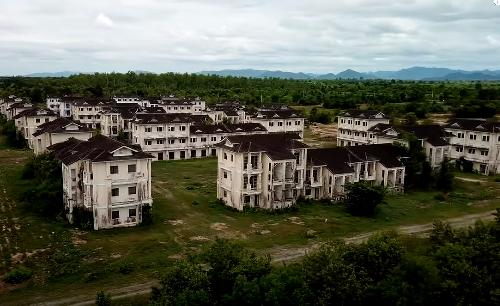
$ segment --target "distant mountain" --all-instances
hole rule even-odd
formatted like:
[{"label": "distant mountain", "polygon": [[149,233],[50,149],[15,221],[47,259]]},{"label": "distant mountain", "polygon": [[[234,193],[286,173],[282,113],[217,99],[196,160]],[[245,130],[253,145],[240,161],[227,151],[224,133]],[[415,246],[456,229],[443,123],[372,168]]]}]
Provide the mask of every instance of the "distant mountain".
[{"label": "distant mountain", "polygon": [[66,71],[62,71],[60,72],[45,72],[35,73],[24,75],[26,77],[68,77],[72,75],[77,75],[81,73],[82,72]]},{"label": "distant mountain", "polygon": [[313,80],[358,79],[387,79],[410,80],[500,80],[500,70],[468,71],[434,67],[412,67],[395,71],[360,72],[350,69],[348,69],[337,74],[331,73],[321,74],[301,73],[292,72],[247,69],[237,70],[203,71],[199,73],[209,75],[260,78],[275,78]]}]

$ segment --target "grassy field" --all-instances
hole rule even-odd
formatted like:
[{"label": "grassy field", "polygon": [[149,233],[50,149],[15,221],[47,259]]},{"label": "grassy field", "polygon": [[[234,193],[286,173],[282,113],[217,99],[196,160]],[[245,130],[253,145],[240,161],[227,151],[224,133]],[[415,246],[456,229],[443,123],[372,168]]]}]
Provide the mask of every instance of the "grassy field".
[{"label": "grassy field", "polygon": [[[66,296],[70,290],[72,295],[90,293],[127,284],[144,282],[156,278],[176,260],[197,252],[217,237],[239,240],[245,246],[263,253],[276,246],[293,247],[376,230],[390,229],[399,225],[431,222],[435,219],[459,216],[468,213],[488,211],[500,205],[500,183],[494,182],[494,178],[474,175],[466,177],[483,180],[479,182],[456,181],[456,188],[444,202],[435,199],[437,192],[413,192],[398,196],[389,196],[374,218],[361,218],[349,216],[339,205],[316,204],[302,205],[298,211],[279,214],[272,214],[264,212],[234,212],[218,204],[216,200],[216,159],[206,159],[153,162],[154,222],[152,226],[89,232],[78,231],[59,222],[44,220],[32,215],[17,204],[15,198],[23,183],[20,179],[20,170],[30,152],[0,149],[0,184],[4,189],[0,194],[2,214],[1,265],[0,270],[4,272],[21,261],[35,272],[32,280],[18,287],[9,287],[4,284],[0,285],[0,300],[13,303],[26,301],[26,297],[33,297],[30,302]],[[317,232],[311,239],[305,234],[311,230]]]}]

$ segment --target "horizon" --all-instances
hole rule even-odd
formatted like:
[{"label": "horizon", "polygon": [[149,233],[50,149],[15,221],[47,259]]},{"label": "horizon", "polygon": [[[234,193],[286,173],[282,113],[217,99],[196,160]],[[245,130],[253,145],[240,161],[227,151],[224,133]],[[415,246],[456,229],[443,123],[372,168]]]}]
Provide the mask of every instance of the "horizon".
[{"label": "horizon", "polygon": [[325,0],[314,0],[310,2],[276,0],[272,1],[252,0],[230,1],[173,0],[169,1],[148,0],[139,2],[131,0],[78,2],[74,1],[35,0],[28,3],[11,1],[3,3],[0,21],[0,74],[5,75],[23,75],[40,72],[74,71],[79,72],[124,72],[138,70],[160,73],[164,72],[193,73],[203,71],[248,69],[322,74],[352,69],[360,72],[393,71],[415,66],[424,67],[441,67],[471,71],[494,70],[499,58],[497,52],[500,45],[500,35],[497,28],[500,21],[500,6],[494,6],[490,0],[472,0],[465,3],[449,0],[377,1],[359,0],[330,2]]}]

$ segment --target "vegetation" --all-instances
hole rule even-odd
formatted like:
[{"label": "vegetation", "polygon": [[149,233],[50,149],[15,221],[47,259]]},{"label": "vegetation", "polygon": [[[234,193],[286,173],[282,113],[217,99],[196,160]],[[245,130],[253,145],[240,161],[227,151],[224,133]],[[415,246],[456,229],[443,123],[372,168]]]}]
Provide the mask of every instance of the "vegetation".
[{"label": "vegetation", "polygon": [[25,139],[21,132],[16,129],[15,124],[13,120],[7,120],[4,115],[0,115],[0,134],[5,136],[5,142],[7,146],[18,149],[25,148],[27,144]]},{"label": "vegetation", "polygon": [[364,181],[359,182],[346,184],[345,188],[346,190],[346,199],[344,200],[344,204],[349,212],[354,215],[359,216],[371,216],[375,213],[377,206],[383,202],[385,193],[385,189],[380,186],[371,186],[368,182]]},{"label": "vegetation", "polygon": [[111,299],[109,295],[105,294],[105,292],[103,291],[101,291],[96,294],[96,303],[95,301],[96,306],[111,306]]},{"label": "vegetation", "polygon": [[376,235],[360,245],[348,245],[342,242],[327,243],[304,258],[302,262],[296,264],[271,268],[268,257],[260,257],[236,244],[218,239],[204,252],[174,265],[162,278],[158,288],[154,288],[149,305],[432,305],[438,303],[442,305],[493,305],[497,303],[500,278],[498,263],[500,259],[500,224],[486,225],[480,222],[468,230],[460,231],[451,230],[447,225],[437,224],[424,248],[417,251],[404,247],[403,239],[391,233]]},{"label": "vegetation", "polygon": [[33,211],[45,217],[54,218],[62,215],[64,211],[62,184],[62,174],[60,162],[50,153],[45,153],[31,158],[24,167],[22,174],[22,179],[26,181],[26,187],[22,196],[22,200],[29,211]]},{"label": "vegetation", "polygon": [[446,158],[441,164],[437,174],[436,177],[436,188],[444,192],[450,192],[453,188],[453,183],[454,175],[452,171],[448,160]]},{"label": "vegetation", "polygon": [[443,82],[421,81],[371,80],[306,80],[260,79],[167,73],[161,74],[140,74],[129,72],[125,74],[115,73],[80,74],[66,78],[40,78],[8,77],[0,78],[0,97],[12,94],[29,97],[34,103],[42,103],[47,95],[63,95],[68,94],[100,97],[104,96],[123,95],[154,96],[173,94],[181,96],[199,96],[211,103],[237,100],[250,105],[259,105],[263,103],[283,103],[293,105],[321,105],[326,108],[335,109],[354,108],[361,105],[382,110],[390,115],[414,113],[417,118],[423,118],[429,113],[453,111],[459,116],[492,117],[500,107],[500,82]]},{"label": "vegetation", "polygon": [[31,270],[23,266],[18,266],[7,273],[4,278],[4,281],[11,284],[18,284],[30,279],[33,273]]}]

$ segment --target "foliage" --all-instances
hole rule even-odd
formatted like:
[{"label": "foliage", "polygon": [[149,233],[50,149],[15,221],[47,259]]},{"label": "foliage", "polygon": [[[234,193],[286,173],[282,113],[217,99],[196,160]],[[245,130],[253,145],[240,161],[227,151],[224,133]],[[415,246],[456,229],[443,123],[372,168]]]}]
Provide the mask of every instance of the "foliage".
[{"label": "foliage", "polygon": [[45,217],[54,218],[60,215],[64,212],[63,194],[62,187],[62,174],[60,162],[50,153],[46,153],[34,157],[23,167],[22,178],[30,182],[26,187],[21,199],[25,206],[31,210]]},{"label": "foliage", "polygon": [[142,220],[141,225],[149,225],[153,224],[153,220],[152,209],[151,205],[147,204],[146,204],[142,206]]},{"label": "foliage", "polygon": [[96,295],[96,300],[95,302],[96,306],[111,306],[111,297],[108,295],[103,291],[99,291]]},{"label": "foliage", "polygon": [[14,284],[18,284],[30,279],[33,273],[29,268],[22,266],[18,266],[10,271],[5,275],[4,280],[7,283]]},{"label": "foliage", "polygon": [[449,192],[453,189],[453,185],[454,175],[452,171],[449,163],[447,159],[444,159],[440,166],[439,170],[436,176],[436,188],[444,192]]},{"label": "foliage", "polygon": [[384,188],[380,186],[373,186],[368,183],[363,181],[347,184],[346,184],[345,188],[346,192],[346,197],[344,201],[344,204],[349,212],[354,215],[365,216],[370,216],[374,214],[377,206],[383,202],[385,194]]},{"label": "foliage", "polygon": [[319,111],[318,108],[313,108],[310,112],[309,116],[308,118],[310,122],[315,122],[325,124],[331,123],[332,119],[331,115],[328,113],[324,111]]},{"label": "foliage", "polygon": [[6,136],[6,143],[9,147],[14,148],[20,149],[25,148],[27,144],[26,140],[20,131],[18,131],[13,120],[8,120],[2,115],[0,115],[0,133]]},{"label": "foliage", "polygon": [[72,219],[73,225],[78,227],[81,229],[85,230],[89,230],[93,229],[94,223],[93,214],[92,210],[87,209],[84,207],[76,206],[74,207],[73,208],[72,215]]}]

